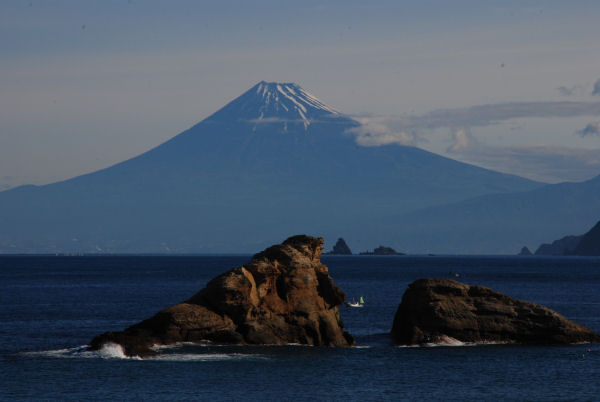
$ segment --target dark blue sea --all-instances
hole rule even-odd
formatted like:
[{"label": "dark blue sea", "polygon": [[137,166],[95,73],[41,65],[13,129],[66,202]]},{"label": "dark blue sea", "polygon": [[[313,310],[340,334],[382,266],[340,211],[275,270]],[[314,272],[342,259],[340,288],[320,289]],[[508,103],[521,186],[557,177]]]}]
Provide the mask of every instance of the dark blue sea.
[{"label": "dark blue sea", "polygon": [[211,346],[185,345],[164,349],[161,357],[141,360],[122,357],[118,350],[105,349],[100,353],[86,351],[85,347],[95,335],[111,330],[121,330],[152,315],[163,308],[185,300],[202,288],[215,275],[248,262],[251,256],[136,257],[7,257],[0,257],[0,400],[15,400],[357,400],[600,400],[600,345],[543,346],[479,345],[420,347],[398,347],[391,344],[388,337],[395,311],[408,284],[421,277],[451,277],[470,284],[485,285],[514,297],[545,305],[600,333],[600,258],[587,258],[395,256],[391,257],[323,257],[334,281],[347,293],[348,299],[365,297],[365,308],[340,307],[346,328],[358,340],[355,348],[332,348],[297,346]]}]

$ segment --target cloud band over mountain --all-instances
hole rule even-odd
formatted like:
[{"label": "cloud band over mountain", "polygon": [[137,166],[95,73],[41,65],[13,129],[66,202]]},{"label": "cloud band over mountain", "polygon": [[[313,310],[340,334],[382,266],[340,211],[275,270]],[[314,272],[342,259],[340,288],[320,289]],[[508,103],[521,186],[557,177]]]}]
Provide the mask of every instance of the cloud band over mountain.
[{"label": "cloud band over mountain", "polygon": [[[382,145],[394,142],[404,145],[412,145],[406,142],[406,134],[408,130],[420,131],[448,127],[481,127],[495,124],[508,120],[520,118],[549,118],[587,116],[600,116],[600,102],[575,102],[563,101],[561,102],[518,102],[472,106],[467,108],[445,109],[435,110],[419,116],[399,117],[367,116],[361,116],[354,118],[364,127],[351,131],[359,137],[368,135],[371,139],[371,145]],[[412,143],[418,142],[419,134],[411,133]],[[381,143],[377,142],[377,137],[381,137]],[[395,142],[389,137],[396,137]]]},{"label": "cloud band over mountain", "polygon": [[[471,128],[491,126],[513,119],[536,118],[566,118],[590,116],[600,116],[600,102],[582,102],[562,101],[560,102],[519,102],[481,105],[464,108],[446,109],[435,110],[419,116],[395,117],[371,116],[362,116],[355,119],[362,125],[347,131],[356,136],[357,144],[365,146],[376,146],[392,144],[415,146],[428,143],[428,136],[434,130],[447,128],[450,136],[450,144],[445,151],[450,155],[454,155],[464,161],[514,174],[531,173],[528,177],[544,181],[578,180],[600,173],[599,150],[541,144],[537,146],[515,146],[505,147],[484,145],[472,134]],[[583,130],[566,132],[565,135],[571,135],[575,132],[581,137],[592,136],[600,136],[600,123],[590,123]]]}]

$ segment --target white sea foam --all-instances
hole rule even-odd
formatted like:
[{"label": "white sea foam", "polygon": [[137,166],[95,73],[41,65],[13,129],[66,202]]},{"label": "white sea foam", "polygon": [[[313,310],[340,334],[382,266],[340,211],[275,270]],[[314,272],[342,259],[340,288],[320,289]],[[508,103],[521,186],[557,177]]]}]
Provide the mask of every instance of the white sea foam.
[{"label": "white sea foam", "polygon": [[171,354],[166,354],[150,357],[143,360],[160,361],[201,361],[199,362],[208,361],[244,360],[262,360],[269,359],[265,356],[256,354],[222,353],[202,354],[196,353],[175,353]]},{"label": "white sea foam", "polygon": [[500,345],[513,344],[513,342],[488,341],[474,342],[463,342],[447,335],[443,335],[439,337],[438,342],[427,343],[423,344],[405,345],[399,345],[396,347],[405,348],[435,347],[470,347],[477,346],[496,345]]},{"label": "white sea foam", "polygon": [[[108,359],[125,359],[132,358],[125,355],[122,346],[114,343],[107,343],[102,346],[102,348],[96,352],[101,358]],[[137,356],[133,359],[140,359]]]},{"label": "white sea foam", "polygon": [[445,335],[441,335],[436,343],[427,344],[427,346],[466,346],[467,344],[452,337]]},{"label": "white sea foam", "polygon": [[192,346],[196,347],[209,346],[213,345],[211,341],[207,341],[205,342],[200,343],[190,342],[179,342],[172,344],[164,345],[160,344],[156,344],[151,347],[151,349],[157,352],[167,350],[177,349],[186,346]]},{"label": "white sea foam", "polygon": [[42,351],[38,351],[24,352],[19,354],[30,357],[38,357],[61,358],[73,358],[80,357],[81,353],[86,350],[86,346],[70,348],[52,350]]},{"label": "white sea foam", "polygon": [[143,360],[162,361],[214,361],[237,360],[256,360],[267,359],[267,357],[260,354],[238,353],[196,353],[190,352],[190,348],[199,348],[204,349],[208,347],[214,348],[225,347],[231,347],[228,345],[216,345],[211,342],[193,343],[195,342],[180,342],[175,344],[165,345],[153,345],[151,349],[162,354],[145,358]]},{"label": "white sea foam", "polygon": [[90,351],[88,345],[83,345],[78,347],[43,351],[27,352],[21,353],[24,355],[34,357],[61,358],[69,358],[80,359],[91,358],[114,359],[130,359],[139,360],[139,357],[130,357],[125,355],[121,346],[113,343],[104,344],[103,348],[97,351]]},{"label": "white sea foam", "polygon": [[90,351],[88,345],[83,345],[78,347],[44,351],[26,352],[22,353],[23,355],[37,357],[60,358],[67,358],[82,359],[91,358],[114,359],[122,359],[139,360],[140,358],[136,356],[134,357],[130,357],[125,355],[121,346],[113,343],[104,344],[103,348],[97,351]]},{"label": "white sea foam", "polygon": [[[269,358],[260,354],[224,353],[193,353],[187,352],[181,353],[173,352],[145,358],[143,359],[137,356],[131,357],[125,355],[121,346],[113,343],[107,343],[99,351],[90,351],[87,345],[71,348],[42,351],[28,352],[21,353],[22,355],[32,357],[66,359],[103,359],[151,361],[214,361],[237,360],[263,360]],[[198,347],[206,345],[191,343],[183,343],[175,345],[157,346],[153,347],[154,350],[162,350],[169,351],[188,346]]]}]

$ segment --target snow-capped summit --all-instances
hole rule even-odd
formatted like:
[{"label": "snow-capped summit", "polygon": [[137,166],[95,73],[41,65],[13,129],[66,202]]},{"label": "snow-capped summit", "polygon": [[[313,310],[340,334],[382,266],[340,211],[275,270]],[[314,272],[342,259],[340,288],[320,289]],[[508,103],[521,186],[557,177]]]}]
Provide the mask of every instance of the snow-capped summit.
[{"label": "snow-capped summit", "polygon": [[303,89],[298,85],[294,83],[279,83],[262,81],[254,87],[256,94],[260,96],[264,103],[262,107],[266,110],[271,106],[277,111],[280,107],[287,111],[291,109],[296,110],[301,116],[305,116],[309,110],[315,109],[324,111],[335,114],[339,114],[337,111],[323,103],[313,95]]},{"label": "snow-capped summit", "polygon": [[282,83],[261,81],[214,115],[215,118],[226,116],[227,112],[235,113],[237,118],[242,118],[257,124],[262,123],[281,122],[287,129],[288,123],[301,123],[306,130],[311,123],[319,119],[340,116],[339,112],[327,105],[295,83]]}]

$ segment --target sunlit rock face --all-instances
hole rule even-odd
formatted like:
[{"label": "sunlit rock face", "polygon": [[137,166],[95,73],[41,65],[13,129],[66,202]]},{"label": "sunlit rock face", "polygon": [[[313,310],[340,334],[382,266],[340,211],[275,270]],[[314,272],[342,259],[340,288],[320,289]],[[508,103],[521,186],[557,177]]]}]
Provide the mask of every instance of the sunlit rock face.
[{"label": "sunlit rock face", "polygon": [[154,316],[121,332],[109,332],[92,339],[91,349],[99,349],[110,343],[121,345],[126,355],[148,356],[155,353],[151,346],[173,344],[181,342],[212,342],[228,344],[300,344],[320,346],[351,346],[354,342],[352,337],[344,330],[338,306],[344,302],[345,294],[334,284],[326,266],[321,263],[320,259],[323,248],[323,239],[300,235],[289,238],[281,244],[270,247],[254,256],[247,265],[233,269],[214,278],[198,293],[186,301],[161,311]]}]

